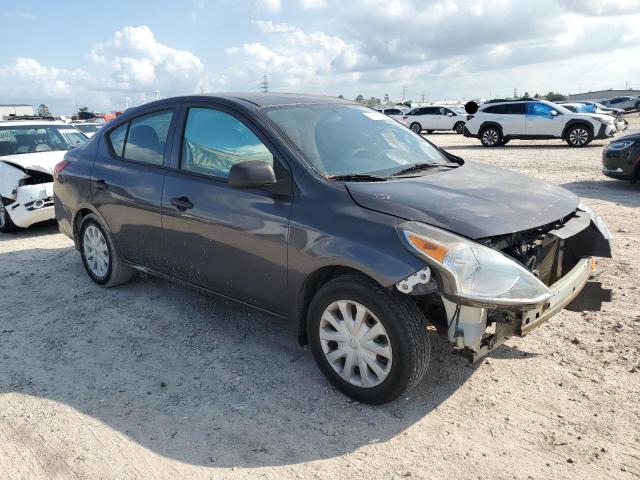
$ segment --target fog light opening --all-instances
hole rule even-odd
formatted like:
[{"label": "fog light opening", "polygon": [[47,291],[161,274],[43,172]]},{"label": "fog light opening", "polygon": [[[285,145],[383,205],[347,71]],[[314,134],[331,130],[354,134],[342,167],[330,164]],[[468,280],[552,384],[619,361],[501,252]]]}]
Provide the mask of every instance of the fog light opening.
[{"label": "fog light opening", "polygon": [[34,209],[39,209],[43,207],[44,207],[45,203],[43,200],[36,200],[32,205]]}]

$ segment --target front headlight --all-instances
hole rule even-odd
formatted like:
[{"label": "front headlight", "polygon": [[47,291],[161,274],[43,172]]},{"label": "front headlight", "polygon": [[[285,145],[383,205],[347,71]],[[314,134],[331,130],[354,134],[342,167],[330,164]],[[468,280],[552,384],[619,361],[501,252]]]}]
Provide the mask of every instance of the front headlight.
[{"label": "front headlight", "polygon": [[552,294],[548,287],[517,262],[498,251],[475,242],[434,227],[417,222],[407,222],[398,227],[405,245],[411,250],[426,260],[430,267],[440,274],[442,294],[463,304],[493,308],[502,306],[514,308],[538,305],[549,299]]},{"label": "front headlight", "polygon": [[611,143],[607,148],[609,150],[617,151],[626,149],[627,148],[634,144],[634,140],[619,140],[621,141],[616,141]]},{"label": "front headlight", "polygon": [[583,211],[587,213],[591,216],[592,221],[606,240],[611,240],[612,236],[608,228],[600,216],[588,205],[582,202],[579,202],[578,209]]}]

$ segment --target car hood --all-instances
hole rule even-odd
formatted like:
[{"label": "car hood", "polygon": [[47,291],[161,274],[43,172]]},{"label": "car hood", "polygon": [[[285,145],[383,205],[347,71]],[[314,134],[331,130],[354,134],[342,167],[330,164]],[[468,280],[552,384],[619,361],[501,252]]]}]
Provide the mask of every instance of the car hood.
[{"label": "car hood", "polygon": [[611,141],[614,142],[618,142],[626,140],[632,140],[637,141],[635,140],[640,140],[640,133],[634,133],[630,134],[618,137]]},{"label": "car hood", "polygon": [[4,156],[0,157],[0,161],[2,161],[16,166],[22,169],[33,170],[51,174],[56,164],[63,160],[64,156],[67,152],[65,149],[60,151],[56,151],[38,152],[21,154]]},{"label": "car hood", "polygon": [[445,229],[469,238],[476,239],[522,231],[551,223],[573,212],[578,206],[579,198],[569,191],[525,175],[502,169],[467,161],[463,166],[444,171],[430,172],[423,176],[382,182],[348,182],[346,187],[357,204],[365,208],[396,216],[403,219],[422,222]]}]

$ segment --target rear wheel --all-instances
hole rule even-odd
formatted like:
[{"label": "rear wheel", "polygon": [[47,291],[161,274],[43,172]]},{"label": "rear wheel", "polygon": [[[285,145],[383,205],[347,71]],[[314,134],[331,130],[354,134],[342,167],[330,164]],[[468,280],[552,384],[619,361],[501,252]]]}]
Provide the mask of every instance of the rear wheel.
[{"label": "rear wheel", "polygon": [[493,126],[491,126],[484,129],[481,133],[480,137],[482,145],[486,147],[493,147],[501,144],[503,140],[502,134],[498,128]]},{"label": "rear wheel", "polygon": [[464,122],[457,122],[454,126],[454,131],[459,134],[462,134],[463,132],[464,126]]},{"label": "rear wheel", "polygon": [[419,134],[422,130],[422,126],[417,122],[413,122],[412,124],[411,122],[410,128],[413,132]]},{"label": "rear wheel", "polygon": [[307,320],[307,333],[314,357],[321,371],[340,391],[364,403],[377,404],[389,402],[415,387],[425,375],[430,355],[430,345],[425,318],[416,305],[408,298],[398,292],[386,289],[363,275],[352,274],[342,276],[330,281],[319,290],[311,303]]},{"label": "rear wheel", "polygon": [[566,141],[570,146],[575,147],[580,147],[585,146],[591,142],[593,138],[590,129],[583,125],[577,125],[570,127],[566,134]]},{"label": "rear wheel", "polygon": [[7,233],[14,231],[18,229],[12,221],[6,208],[4,203],[4,199],[0,196],[0,232]]},{"label": "rear wheel", "polygon": [[88,274],[95,283],[107,287],[112,287],[125,283],[130,280],[134,272],[132,268],[125,264],[118,253],[111,236],[98,217],[93,214],[89,214],[84,218],[80,231],[80,248],[83,263]]}]

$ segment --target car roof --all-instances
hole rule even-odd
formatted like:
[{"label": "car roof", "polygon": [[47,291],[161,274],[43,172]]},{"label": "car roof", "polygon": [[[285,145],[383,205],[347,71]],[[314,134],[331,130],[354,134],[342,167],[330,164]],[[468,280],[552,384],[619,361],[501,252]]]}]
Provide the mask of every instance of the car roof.
[{"label": "car roof", "polygon": [[291,93],[261,92],[225,92],[221,93],[206,93],[182,97],[176,97],[173,99],[180,99],[184,100],[194,98],[199,98],[224,99],[234,101],[243,101],[251,103],[259,107],[279,106],[283,105],[306,104],[316,104],[320,103],[333,104],[337,103],[354,104],[351,101],[329,96]]},{"label": "car roof", "polygon": [[7,121],[0,121],[0,127],[7,126],[51,126],[49,125],[58,126],[67,126],[66,122],[58,121],[34,120],[9,120]]}]

